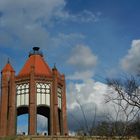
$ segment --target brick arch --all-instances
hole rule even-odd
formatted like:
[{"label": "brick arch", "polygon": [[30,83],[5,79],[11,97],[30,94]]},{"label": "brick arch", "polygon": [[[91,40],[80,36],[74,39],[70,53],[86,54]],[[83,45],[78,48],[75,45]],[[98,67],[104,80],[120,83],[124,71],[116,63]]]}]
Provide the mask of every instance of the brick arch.
[{"label": "brick arch", "polygon": [[47,118],[48,120],[48,127],[47,132],[48,130],[48,135],[50,135],[50,130],[51,132],[50,127],[51,129],[50,124],[51,126],[50,121],[50,107],[46,105],[41,105],[37,106],[37,114],[41,115]]},{"label": "brick arch", "polygon": [[17,108],[17,116],[23,115],[24,114],[28,114],[29,113],[29,109],[28,106],[21,106]]},{"label": "brick arch", "polygon": [[50,114],[50,107],[49,107],[45,105],[41,105],[37,106],[37,114],[41,115],[45,117],[49,118]]}]

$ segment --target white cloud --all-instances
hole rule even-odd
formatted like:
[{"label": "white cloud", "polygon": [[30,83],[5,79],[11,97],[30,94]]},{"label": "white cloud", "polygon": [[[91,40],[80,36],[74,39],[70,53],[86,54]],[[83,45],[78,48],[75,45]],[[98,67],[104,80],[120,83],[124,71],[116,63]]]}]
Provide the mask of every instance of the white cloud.
[{"label": "white cloud", "polygon": [[82,11],[81,13],[75,14],[71,14],[65,11],[64,13],[64,11],[60,11],[56,13],[57,16],[55,17],[59,17],[62,21],[67,21],[80,22],[89,23],[90,22],[94,22],[98,21],[101,14],[100,12],[99,12],[95,14],[93,12],[86,10]]},{"label": "white cloud", "polygon": [[82,104],[91,104],[92,107],[92,104],[96,104],[99,108],[100,112],[104,111],[103,106],[102,106],[104,103],[104,96],[107,92],[108,88],[107,90],[107,85],[100,82],[95,82],[94,80],[90,79],[89,79],[84,82],[80,84],[73,84],[71,82],[68,86],[68,98],[67,96],[68,104],[68,109],[73,109],[75,104],[77,104],[75,99],[77,98],[81,103]]},{"label": "white cloud", "polygon": [[69,80],[79,80],[86,81],[88,79],[92,78],[94,75],[94,69],[97,64],[98,57],[97,59],[97,57],[88,46],[82,45],[78,45],[74,48],[73,48],[69,58],[68,57],[67,63],[73,67],[74,69],[75,67],[75,72],[71,74],[66,77]]},{"label": "white cloud", "polygon": [[[1,0],[0,3],[0,40],[1,46],[9,46],[9,44],[16,47],[19,46],[23,47],[24,46],[28,47],[29,46],[35,46],[46,47],[52,38],[49,33],[48,28],[54,24],[58,21],[67,21],[71,20],[77,22],[89,22],[96,21],[99,14],[94,15],[92,12],[88,11],[84,11],[75,16],[75,14],[71,15],[65,8],[66,2],[65,0],[26,0],[22,1],[16,0]],[[63,36],[63,34],[60,34],[61,38],[65,38],[66,40],[66,36]],[[55,37],[55,41],[59,41],[56,39]]]},{"label": "white cloud", "polygon": [[73,74],[66,77],[66,79],[73,80],[83,80],[84,82],[84,80],[92,78],[94,74],[94,72],[89,70],[85,70],[87,71],[77,72],[77,71]]},{"label": "white cloud", "polygon": [[[19,46],[17,45],[24,46],[32,46],[37,45],[41,47],[46,46],[47,43],[49,39],[48,31],[46,29],[45,25],[50,23],[52,18],[54,15],[54,13],[62,9],[65,5],[65,1],[63,0],[40,0],[42,1],[35,0],[26,0],[22,1],[14,0],[9,1],[11,0],[4,1],[6,0],[1,0],[0,3],[0,10],[1,14],[0,19],[0,35],[4,35],[2,39],[1,37],[0,43],[4,46],[5,46],[12,42],[14,45],[11,46]],[[4,43],[7,42],[4,40],[8,40],[8,43]]]},{"label": "white cloud", "polygon": [[[101,119],[105,116],[105,113],[108,113],[110,109],[110,106],[107,104],[105,104],[105,96],[108,92],[108,88],[106,84],[100,82],[96,82],[92,79],[88,79],[82,83],[72,83],[71,81],[67,87],[67,99],[68,117],[70,130],[80,128],[78,127],[83,127],[79,125],[82,124],[84,128],[85,126],[83,119],[83,115],[79,105],[77,101],[78,100],[82,106],[83,110],[84,110],[89,127],[91,126],[95,113],[96,108],[97,110],[97,116],[96,121],[97,121]],[[79,122],[78,124],[75,122]]]},{"label": "white cloud", "polygon": [[48,119],[47,118],[43,116],[38,114],[37,117],[37,124],[38,132],[48,131]]},{"label": "white cloud", "polygon": [[85,36],[83,34],[77,33],[73,33],[67,34],[63,33],[59,33],[56,37],[51,38],[51,43],[53,47],[60,47],[64,45],[66,46],[64,47],[69,47],[70,45],[70,47],[74,44],[75,44],[80,41],[80,42],[85,39]]},{"label": "white cloud", "polygon": [[75,67],[80,70],[84,70],[92,68],[96,66],[97,62],[97,56],[92,53],[91,49],[87,46],[81,45],[77,45],[72,51],[71,55],[67,62]]},{"label": "white cloud", "polygon": [[[55,12],[56,12],[64,8],[65,4],[65,1],[63,0],[43,0],[37,1],[39,0],[26,0],[22,1],[14,0],[10,0],[4,1],[6,0],[1,0],[0,3],[0,9],[4,16],[5,18],[5,16],[9,18],[13,21],[18,20],[18,18],[21,19],[25,19],[25,18],[29,20],[29,21],[33,21],[36,22],[40,20],[44,20],[47,21],[51,19]],[[13,18],[14,18],[13,20],[11,19]],[[11,18],[9,17],[12,16]],[[26,22],[28,22],[27,20]]]},{"label": "white cloud", "polygon": [[131,46],[132,47],[128,50],[128,54],[125,56],[124,57],[121,61],[121,65],[124,70],[126,71],[135,74],[133,73],[137,74],[140,73],[140,40],[133,40]]},{"label": "white cloud", "polygon": [[[121,102],[123,106],[124,107],[128,107],[125,111],[122,109],[125,109],[120,107],[122,106],[118,106],[118,100],[116,100],[118,97],[118,95],[114,88],[108,87],[109,86],[101,82],[97,82],[90,78],[87,78],[80,83],[74,82],[70,82],[67,86],[67,102],[68,118],[68,122],[70,129],[71,130],[81,129],[87,129],[84,127],[86,127],[84,119],[84,114],[82,113],[82,109],[84,111],[86,120],[89,127],[90,128],[92,124],[92,122],[95,116],[95,110],[96,112],[96,119],[95,121],[97,122],[101,120],[106,120],[117,121],[121,120],[122,121],[126,120],[128,121],[133,119],[134,115],[132,111],[130,105],[129,108],[127,102],[123,101]],[[135,108],[135,112],[139,111],[137,110],[139,109]],[[105,102],[109,100],[110,102],[107,103]],[[125,113],[129,114],[129,118],[126,114]]]}]

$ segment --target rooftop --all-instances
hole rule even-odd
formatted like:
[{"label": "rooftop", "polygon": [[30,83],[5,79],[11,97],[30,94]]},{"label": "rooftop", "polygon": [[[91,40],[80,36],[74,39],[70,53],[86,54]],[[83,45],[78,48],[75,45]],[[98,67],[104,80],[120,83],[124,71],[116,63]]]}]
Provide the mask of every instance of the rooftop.
[{"label": "rooftop", "polygon": [[41,75],[45,75],[48,76],[52,75],[51,69],[50,68],[46,62],[45,61],[43,57],[43,55],[41,51],[39,51],[39,47],[34,47],[32,51],[29,53],[29,57],[21,70],[18,75],[19,76],[26,75],[30,74],[32,66],[34,69],[35,74]]}]

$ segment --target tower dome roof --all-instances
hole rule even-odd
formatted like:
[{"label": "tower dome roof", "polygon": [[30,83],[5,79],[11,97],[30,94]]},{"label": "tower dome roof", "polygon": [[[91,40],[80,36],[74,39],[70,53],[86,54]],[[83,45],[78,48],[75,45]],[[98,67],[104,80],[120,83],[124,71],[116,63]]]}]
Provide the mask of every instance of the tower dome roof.
[{"label": "tower dome roof", "polygon": [[38,47],[34,47],[32,51],[29,53],[29,57],[28,59],[19,73],[18,76],[21,76],[30,74],[31,70],[31,67],[34,67],[34,70],[35,74],[40,75],[42,75],[51,76],[52,74],[51,70],[48,65],[45,61],[41,52],[40,52]]},{"label": "tower dome roof", "polygon": [[14,70],[12,66],[9,61],[9,59],[7,63],[2,70],[2,72],[9,72],[7,71],[12,72],[14,71]]}]

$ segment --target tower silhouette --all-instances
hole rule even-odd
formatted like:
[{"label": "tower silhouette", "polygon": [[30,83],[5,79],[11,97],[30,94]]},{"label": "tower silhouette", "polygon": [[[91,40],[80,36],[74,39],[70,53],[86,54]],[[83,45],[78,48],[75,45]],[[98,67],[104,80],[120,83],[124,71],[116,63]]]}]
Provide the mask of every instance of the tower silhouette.
[{"label": "tower silhouette", "polygon": [[43,115],[48,118],[48,135],[67,135],[68,131],[67,126],[66,103],[66,90],[65,77],[63,74],[61,75],[55,66],[51,69],[45,61],[42,53],[39,49],[39,47],[34,47],[32,51],[29,53],[29,57],[21,70],[18,75],[15,75],[15,72],[9,61],[7,63],[3,69],[1,73],[1,83],[0,118],[0,136],[9,136],[16,135],[17,123],[17,117],[23,114],[28,114],[28,135],[37,135],[37,114]]}]

